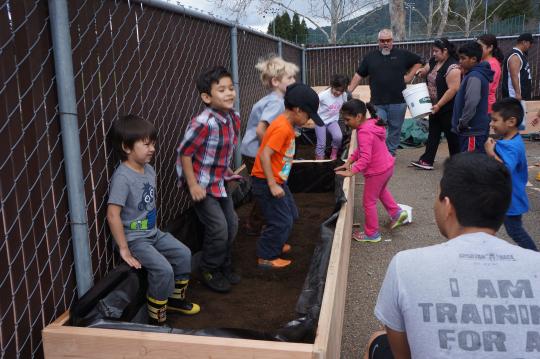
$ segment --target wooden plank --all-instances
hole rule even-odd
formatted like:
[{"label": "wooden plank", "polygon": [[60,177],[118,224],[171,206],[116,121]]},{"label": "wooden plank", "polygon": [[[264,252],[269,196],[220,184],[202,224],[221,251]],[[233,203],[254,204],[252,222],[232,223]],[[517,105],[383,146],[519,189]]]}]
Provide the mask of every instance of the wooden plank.
[{"label": "wooden plank", "polygon": [[[343,189],[347,202],[341,209],[334,234],[333,243],[328,268],[325,287],[316,337],[314,345],[314,357],[322,359],[331,359],[340,357],[341,342],[343,323],[350,249],[354,202],[355,177],[351,177],[344,180]],[[354,131],[351,137],[350,152],[356,148],[356,131]]]},{"label": "wooden plank", "polygon": [[252,340],[194,336],[177,334],[155,333],[106,329],[72,327],[62,326],[55,322],[43,330],[43,341],[45,358],[50,359],[68,358],[72,359],[77,358],[99,359],[118,358],[179,359],[197,359],[210,358],[214,359],[255,358],[265,359],[276,358],[291,359],[295,358],[302,359],[312,358],[313,345],[308,344],[273,342]]},{"label": "wooden plank", "polygon": [[326,159],[322,160],[293,160],[293,164],[308,163],[320,163],[333,162],[334,160],[329,159]]},{"label": "wooden plank", "polygon": [[69,311],[66,311],[60,316],[52,323],[48,326],[53,327],[57,327],[61,326],[66,325],[69,320],[70,316],[70,315]]}]

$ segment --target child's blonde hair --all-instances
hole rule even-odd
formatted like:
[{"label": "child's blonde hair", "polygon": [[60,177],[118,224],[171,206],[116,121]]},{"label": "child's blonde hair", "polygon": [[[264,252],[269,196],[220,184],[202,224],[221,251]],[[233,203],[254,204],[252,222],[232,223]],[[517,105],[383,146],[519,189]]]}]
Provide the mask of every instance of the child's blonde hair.
[{"label": "child's blonde hair", "polygon": [[262,84],[269,88],[272,88],[272,79],[276,77],[279,81],[284,76],[288,74],[296,75],[300,71],[297,65],[293,63],[285,61],[280,57],[274,55],[268,58],[260,60],[256,65],[256,69],[260,71],[260,77]]}]

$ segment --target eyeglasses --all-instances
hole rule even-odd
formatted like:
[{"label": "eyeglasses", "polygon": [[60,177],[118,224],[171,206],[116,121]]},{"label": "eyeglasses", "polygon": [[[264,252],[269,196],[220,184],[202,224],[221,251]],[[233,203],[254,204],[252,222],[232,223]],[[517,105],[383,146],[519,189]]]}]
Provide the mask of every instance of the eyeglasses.
[{"label": "eyeglasses", "polygon": [[381,43],[390,43],[394,40],[392,39],[379,39],[377,40]]}]

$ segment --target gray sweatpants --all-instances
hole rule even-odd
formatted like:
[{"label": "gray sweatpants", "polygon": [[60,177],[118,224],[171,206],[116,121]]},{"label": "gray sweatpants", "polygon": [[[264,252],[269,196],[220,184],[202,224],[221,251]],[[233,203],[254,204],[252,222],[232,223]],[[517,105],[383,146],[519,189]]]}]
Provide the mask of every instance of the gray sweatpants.
[{"label": "gray sweatpants", "polygon": [[191,250],[183,244],[169,233],[158,230],[154,237],[146,238],[139,238],[128,242],[129,248],[133,256],[137,258],[143,267],[147,270],[148,276],[148,296],[158,300],[166,300],[173,293],[175,280],[180,280],[189,279],[191,268]]}]

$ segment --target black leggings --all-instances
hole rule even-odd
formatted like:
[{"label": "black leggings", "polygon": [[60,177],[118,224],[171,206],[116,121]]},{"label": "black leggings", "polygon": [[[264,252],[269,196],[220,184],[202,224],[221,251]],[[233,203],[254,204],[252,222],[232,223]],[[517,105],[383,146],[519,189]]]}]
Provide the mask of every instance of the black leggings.
[{"label": "black leggings", "polygon": [[425,153],[419,159],[429,164],[433,165],[440,141],[441,137],[441,133],[444,133],[447,140],[450,156],[451,156],[460,152],[459,142],[456,134],[451,131],[452,111],[446,111],[448,112],[433,114],[429,116],[429,130]]}]

